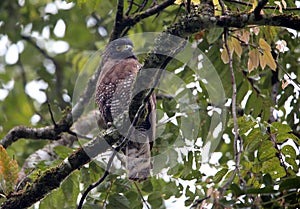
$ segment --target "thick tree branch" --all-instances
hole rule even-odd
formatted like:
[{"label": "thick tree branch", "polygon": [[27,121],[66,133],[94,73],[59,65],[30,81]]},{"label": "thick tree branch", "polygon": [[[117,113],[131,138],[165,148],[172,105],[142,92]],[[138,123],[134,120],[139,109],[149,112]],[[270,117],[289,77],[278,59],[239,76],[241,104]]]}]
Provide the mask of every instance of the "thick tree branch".
[{"label": "thick tree branch", "polygon": [[45,139],[52,140],[56,140],[60,139],[60,134],[69,130],[72,124],[72,118],[70,113],[67,113],[66,115],[57,125],[53,126],[48,126],[40,128],[34,128],[23,126],[17,126],[10,130],[6,136],[0,141],[0,143],[5,149],[9,146],[14,142],[21,138],[28,139],[44,140]]},{"label": "thick tree branch", "polygon": [[120,35],[122,32],[125,26],[124,27],[123,21],[124,5],[124,0],[118,0],[117,12],[116,13],[114,25],[110,38],[110,42],[120,37]]},{"label": "thick tree branch", "polygon": [[35,139],[39,140],[44,139],[54,140],[58,140],[61,133],[68,132],[70,128],[73,124],[79,118],[83,112],[87,104],[94,93],[97,80],[100,73],[100,68],[98,68],[94,75],[89,79],[87,86],[77,103],[76,103],[72,109],[72,112],[67,112],[65,116],[60,120],[56,126],[48,126],[40,128],[34,128],[30,127],[20,126],[15,127],[8,132],[0,142],[0,144],[6,148],[19,139],[23,138],[26,139]]},{"label": "thick tree branch", "polygon": [[276,26],[285,27],[297,30],[300,30],[300,18],[296,16],[290,15],[275,15],[271,14],[261,15],[261,18],[258,20],[256,19],[254,13],[249,13],[251,14],[245,14],[229,15],[217,17],[212,19],[216,26],[223,27],[230,27],[243,28],[249,25],[268,26]]},{"label": "thick tree branch", "polygon": [[29,177],[30,174],[27,173],[27,171],[36,169],[36,165],[42,161],[45,161],[50,162],[55,160],[58,159],[58,155],[55,153],[54,148],[58,146],[60,146],[71,147],[73,143],[77,140],[76,136],[65,133],[61,135],[61,139],[54,141],[40,149],[29,155],[26,159],[19,173],[18,180],[18,184],[14,191],[18,191],[21,190],[26,186],[26,182],[31,182],[30,178]]},{"label": "thick tree branch", "polygon": [[[253,4],[249,2],[245,2],[236,0],[224,0],[225,2],[229,2],[242,5],[250,7],[254,6],[253,5]],[[300,10],[300,8],[294,7],[285,7],[287,8],[282,8],[283,11],[295,11]],[[264,6],[263,9],[271,9],[273,10],[279,7],[277,6]]]},{"label": "thick tree branch", "polygon": [[107,130],[103,133],[96,137],[91,142],[86,144],[81,148],[74,152],[66,159],[59,165],[46,171],[28,187],[27,187],[25,191],[20,191],[17,195],[13,195],[6,201],[1,205],[1,209],[19,209],[26,208],[30,206],[36,202],[40,200],[47,194],[53,190],[59,187],[62,181],[71,173],[75,170],[79,168],[90,161],[90,159],[104,152],[110,148],[112,144],[119,140],[120,136],[117,130],[112,128]]}]

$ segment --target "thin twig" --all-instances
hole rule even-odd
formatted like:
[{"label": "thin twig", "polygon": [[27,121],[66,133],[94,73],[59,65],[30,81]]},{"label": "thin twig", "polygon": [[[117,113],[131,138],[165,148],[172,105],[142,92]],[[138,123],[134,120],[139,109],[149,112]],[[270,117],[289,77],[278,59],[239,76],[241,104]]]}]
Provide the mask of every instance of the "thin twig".
[{"label": "thin twig", "polygon": [[245,6],[247,6],[252,7],[252,3],[240,1],[238,0],[224,0],[224,1],[238,4]]},{"label": "thin twig", "polygon": [[145,200],[139,187],[136,182],[133,182],[142,200],[144,204],[147,208],[148,209],[150,209],[149,205],[148,205],[146,200]]},{"label": "thin twig", "polygon": [[71,130],[69,130],[66,132],[73,136],[84,139],[91,140],[92,140],[92,138],[81,134],[79,134]]},{"label": "thin twig", "polygon": [[118,4],[117,8],[116,19],[115,19],[117,24],[121,23],[123,18],[124,4],[124,0],[118,0]]},{"label": "thin twig", "polygon": [[105,197],[103,201],[103,208],[106,208],[108,196],[109,196],[109,192],[111,191],[113,185],[113,181],[112,181],[108,190],[108,192],[107,192]]},{"label": "thin twig", "polygon": [[300,90],[300,83],[296,80],[295,82],[294,79],[292,77],[287,71],[284,67],[281,67],[283,66],[279,63],[277,62],[279,61],[275,60],[277,67],[284,72],[287,77],[292,81],[294,82],[295,86],[299,88]]},{"label": "thin twig", "polygon": [[212,196],[209,196],[196,200],[190,208],[190,209],[195,208],[200,204],[204,203],[202,202],[210,198]]},{"label": "thin twig", "polygon": [[25,35],[21,35],[22,38],[27,41],[33,46],[46,58],[50,60],[54,63],[55,66],[57,66],[57,62],[54,59],[54,58],[49,55],[45,50],[38,46],[34,40],[33,41],[32,37]]},{"label": "thin twig", "polygon": [[55,121],[53,113],[51,107],[50,103],[48,99],[48,94],[47,96],[47,102],[46,100],[48,108],[48,109],[51,119],[52,122],[55,128],[57,127],[56,121]]},{"label": "thin twig", "polygon": [[[252,3],[240,1],[238,0],[223,0],[227,2],[228,2],[242,5],[252,7],[253,5]],[[296,11],[300,10],[300,8],[294,7],[288,7],[284,8],[283,6],[282,10],[285,11]],[[278,8],[278,6],[264,6],[263,9],[274,9]]]},{"label": "thin twig", "polygon": [[243,146],[241,137],[239,135],[237,116],[237,112],[236,101],[237,90],[235,78],[235,74],[233,68],[233,62],[232,53],[230,50],[228,43],[228,30],[226,27],[224,30],[224,43],[227,54],[229,58],[229,68],[231,77],[232,91],[232,114],[234,126],[234,150],[235,162],[236,166],[234,171],[231,176],[225,184],[221,189],[222,192],[226,189],[233,180],[235,175],[238,174],[240,180],[242,181],[242,179],[240,175],[240,169],[239,171],[241,152],[242,154],[242,148]]},{"label": "thin twig", "polygon": [[176,1],[174,0],[167,0],[158,5],[156,5],[148,9],[143,12],[141,12],[125,20],[125,24],[128,26],[132,26],[134,25],[143,19],[144,19],[158,13],[167,7],[171,5]]},{"label": "thin twig", "polygon": [[226,51],[229,58],[229,66],[231,78],[232,90],[232,113],[234,121],[234,126],[235,138],[237,142],[238,136],[238,128],[236,112],[236,99],[237,89],[235,80],[235,76],[233,68],[233,64],[232,53],[230,50],[228,43],[228,30],[229,29],[225,28],[224,33],[224,37],[225,41],[224,42]]},{"label": "thin twig", "polygon": [[44,120],[43,115],[41,115],[38,111],[37,113],[36,109],[33,104],[32,99],[26,92],[27,79],[26,73],[22,62],[20,57],[17,63],[19,65],[21,72],[22,81],[24,92],[26,96],[27,101],[32,111],[33,112],[38,115],[40,116],[41,120]]},{"label": "thin twig", "polygon": [[128,0],[129,5],[128,6],[127,11],[126,9],[125,15],[128,16],[132,9],[134,2],[134,0]]},{"label": "thin twig", "polygon": [[27,41],[32,45],[47,59],[51,60],[53,63],[55,67],[55,77],[56,81],[55,88],[57,98],[59,102],[60,107],[63,109],[66,107],[65,103],[62,97],[62,88],[63,72],[59,64],[53,57],[48,54],[46,50],[42,48],[35,42],[31,36],[23,35],[21,35],[22,38]]},{"label": "thin twig", "polygon": [[119,145],[114,149],[113,148],[113,152],[110,158],[109,159],[107,166],[101,178],[96,182],[92,184],[86,189],[81,198],[78,206],[77,209],[81,209],[83,205],[85,199],[90,191],[95,188],[103,182],[109,174],[109,171],[115,156],[116,156],[119,151],[127,144],[126,138],[123,137],[122,143]]},{"label": "thin twig", "polygon": [[218,0],[219,3],[221,7],[222,11],[222,15],[225,15],[226,13],[226,7],[223,1],[222,0]]},{"label": "thin twig", "polygon": [[145,7],[148,2],[148,0],[144,0],[143,2],[135,12],[136,13],[137,12],[141,12]]},{"label": "thin twig", "polygon": [[87,189],[86,189],[82,195],[82,196],[78,205],[77,209],[82,209],[82,208],[84,201],[91,190],[95,188],[99,185],[105,180],[109,173],[109,170],[112,164],[114,158],[117,153],[118,152],[114,151],[108,162],[106,169],[103,174],[101,178],[96,182],[92,184],[91,183]]},{"label": "thin twig", "polygon": [[260,1],[259,1],[255,9],[254,10],[255,19],[257,20],[261,19],[261,11],[263,8],[268,2],[268,0],[262,0]]},{"label": "thin twig", "polygon": [[123,19],[123,23],[125,27],[121,30],[119,35],[123,35],[127,33],[131,27],[138,23],[142,20],[147,18],[153,15],[156,15],[163,10],[174,3],[176,1],[174,0],[167,0],[159,4],[154,6],[142,12],[137,13],[134,15],[126,17],[128,18]]}]

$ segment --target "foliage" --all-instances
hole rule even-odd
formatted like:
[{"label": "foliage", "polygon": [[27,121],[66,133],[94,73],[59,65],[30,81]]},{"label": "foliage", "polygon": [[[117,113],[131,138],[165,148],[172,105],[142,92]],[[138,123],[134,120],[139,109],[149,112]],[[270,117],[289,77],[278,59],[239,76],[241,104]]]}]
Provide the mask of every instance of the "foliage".
[{"label": "foliage", "polygon": [[[299,31],[265,24],[261,26],[248,25],[243,28],[229,28],[227,40],[224,34],[224,27],[215,27],[200,31],[189,37],[190,44],[202,50],[180,54],[181,60],[172,60],[167,67],[167,73],[161,80],[161,88],[157,93],[157,115],[158,119],[157,138],[153,148],[153,176],[136,185],[127,179],[124,168],[117,163],[113,164],[111,174],[87,197],[84,208],[121,208],[140,209],[147,204],[154,208],[196,207],[231,208],[294,208],[300,205],[299,186],[300,111],[299,94],[300,71],[299,67],[300,47]],[[59,122],[64,116],[64,111],[72,106],[78,99],[76,88],[84,86],[96,70],[94,66],[100,59],[99,55],[109,40],[109,35],[114,29],[115,15],[117,11],[117,1],[99,0],[51,1],[0,1],[0,138],[4,139],[12,128],[20,125],[34,128],[47,127]],[[76,149],[90,139],[95,133],[78,133],[78,141],[67,139],[65,144],[59,144],[58,139],[40,140],[20,139],[6,149],[0,146],[0,161],[1,193],[7,198],[16,187],[18,164],[23,168],[30,184],[40,177],[43,172],[59,164]],[[79,197],[83,190],[103,175],[109,153],[104,153],[100,157],[72,173],[59,187],[40,201],[38,208],[75,208]],[[134,43],[146,43],[146,38],[135,34],[150,32],[161,32],[184,16],[187,11],[183,0],[177,2],[132,26],[127,26],[127,34],[137,38]],[[283,14],[290,17],[299,17],[296,11],[285,8],[296,8],[295,1],[270,1],[262,13],[274,15]],[[252,12],[259,2],[247,1],[239,3],[225,0],[223,5],[216,5],[217,9],[227,8],[226,15],[231,16]],[[127,16],[138,15],[153,6],[151,1],[136,0]],[[219,79],[216,85],[208,85],[203,76],[210,76],[192,69],[187,63],[193,66],[203,65],[202,71],[209,72],[214,68]],[[232,106],[232,75],[228,67],[231,60],[233,64],[237,94],[236,98],[237,118],[233,117]],[[242,152],[238,166],[236,158],[234,126],[237,121]],[[219,141],[213,141],[214,130],[224,129]],[[72,135],[77,129],[73,127],[59,136],[63,139]],[[141,62],[145,59],[149,50],[138,55]],[[214,99],[214,95],[221,95],[224,89],[224,100]],[[131,1],[124,1],[125,13]],[[212,143],[211,150],[207,151],[204,145]],[[215,12],[215,16],[221,16],[222,11]],[[92,98],[90,108],[95,109]],[[215,118],[223,122],[214,124]],[[227,53],[225,42],[231,52]],[[5,202],[6,198],[0,198],[1,203]],[[89,115],[84,112],[83,119]],[[21,192],[27,190],[24,185]],[[142,202],[142,196],[147,203]]]},{"label": "foliage", "polygon": [[3,147],[4,146],[0,146],[0,175],[1,195],[7,195],[14,190],[15,187],[18,179],[18,170],[19,172],[17,161],[15,160],[10,159],[6,151]]}]

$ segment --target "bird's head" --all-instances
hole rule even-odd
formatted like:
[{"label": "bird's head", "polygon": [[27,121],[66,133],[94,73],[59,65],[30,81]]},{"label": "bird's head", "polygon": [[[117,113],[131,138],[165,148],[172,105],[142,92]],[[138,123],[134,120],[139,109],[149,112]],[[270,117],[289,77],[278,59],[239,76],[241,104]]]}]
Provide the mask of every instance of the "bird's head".
[{"label": "bird's head", "polygon": [[109,43],[104,52],[104,54],[108,57],[112,59],[123,59],[131,57],[134,57],[133,50],[133,44],[131,40],[127,38],[119,38]]}]

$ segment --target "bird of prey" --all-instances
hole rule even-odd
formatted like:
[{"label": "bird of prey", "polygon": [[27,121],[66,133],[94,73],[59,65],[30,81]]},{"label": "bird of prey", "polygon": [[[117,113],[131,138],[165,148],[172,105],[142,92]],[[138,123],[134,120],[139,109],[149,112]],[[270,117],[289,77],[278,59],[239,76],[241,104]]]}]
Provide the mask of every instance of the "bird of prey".
[{"label": "bird of prey", "polygon": [[[117,126],[118,130],[124,137],[128,137],[129,141],[123,151],[126,157],[126,167],[129,179],[135,181],[143,181],[150,175],[151,165],[151,150],[155,136],[156,106],[156,102],[154,92],[150,97],[146,104],[144,111],[144,116],[138,121],[143,121],[136,124],[131,124],[134,119],[134,115],[130,109],[130,100],[132,99],[133,85],[138,73],[142,66],[137,59],[133,52],[133,45],[132,41],[126,38],[120,38],[108,44],[102,55],[102,60],[100,66],[101,70],[97,82],[95,99],[101,116],[107,127],[113,125]],[[127,136],[127,132],[130,127],[134,129],[131,135]],[[128,117],[124,119],[124,113],[127,113]]]}]

